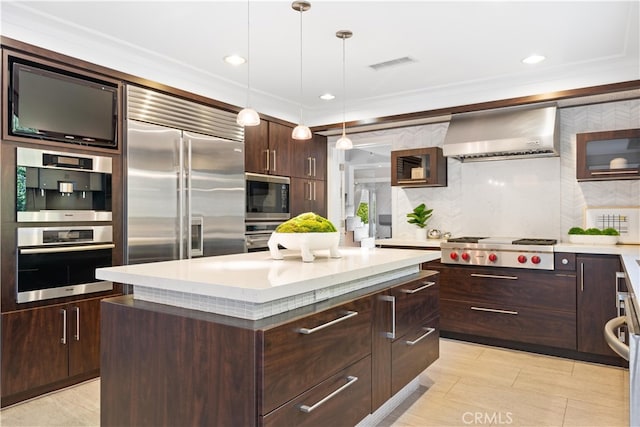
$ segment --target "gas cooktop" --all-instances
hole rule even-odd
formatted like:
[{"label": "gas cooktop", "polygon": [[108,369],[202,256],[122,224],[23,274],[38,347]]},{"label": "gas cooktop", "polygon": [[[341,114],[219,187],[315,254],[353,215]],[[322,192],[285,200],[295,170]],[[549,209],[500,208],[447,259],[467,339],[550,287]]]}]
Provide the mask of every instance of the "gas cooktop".
[{"label": "gas cooktop", "polygon": [[554,246],[558,241],[554,239],[538,238],[496,237],[479,237],[466,236],[455,238],[451,238],[441,244],[442,257],[440,262],[452,264],[519,268],[553,270],[554,266]]}]

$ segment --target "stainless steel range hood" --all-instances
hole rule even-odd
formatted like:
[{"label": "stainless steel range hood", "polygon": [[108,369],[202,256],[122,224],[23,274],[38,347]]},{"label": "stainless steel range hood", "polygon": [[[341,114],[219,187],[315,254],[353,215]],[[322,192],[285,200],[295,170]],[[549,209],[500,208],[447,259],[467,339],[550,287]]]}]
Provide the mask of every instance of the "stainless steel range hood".
[{"label": "stainless steel range hood", "polygon": [[547,105],[539,107],[522,107],[458,114],[452,116],[443,146],[443,152],[444,156],[456,158],[464,162],[539,157],[559,156],[557,107]]}]

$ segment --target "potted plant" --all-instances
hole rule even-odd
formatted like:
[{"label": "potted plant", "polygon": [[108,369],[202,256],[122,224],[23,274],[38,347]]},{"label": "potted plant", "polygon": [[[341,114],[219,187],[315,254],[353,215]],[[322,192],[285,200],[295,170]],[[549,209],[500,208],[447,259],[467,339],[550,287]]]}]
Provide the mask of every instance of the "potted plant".
[{"label": "potted plant", "polygon": [[416,231],[416,237],[420,240],[426,239],[427,232],[426,227],[428,221],[432,215],[433,209],[427,209],[425,204],[421,202],[421,204],[415,207],[412,212],[406,214],[407,218],[407,222],[410,224],[414,224],[419,228]]}]

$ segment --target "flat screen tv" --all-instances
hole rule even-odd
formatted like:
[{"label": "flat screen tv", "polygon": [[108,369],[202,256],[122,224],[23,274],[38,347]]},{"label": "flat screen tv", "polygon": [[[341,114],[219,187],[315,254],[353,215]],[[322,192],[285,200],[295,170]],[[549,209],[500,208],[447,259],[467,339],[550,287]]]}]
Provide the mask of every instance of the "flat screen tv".
[{"label": "flat screen tv", "polygon": [[12,135],[87,145],[117,147],[117,116],[118,88],[105,82],[91,80],[57,70],[40,67],[32,64],[13,61],[11,68],[10,95],[9,104],[10,124],[9,128]]}]

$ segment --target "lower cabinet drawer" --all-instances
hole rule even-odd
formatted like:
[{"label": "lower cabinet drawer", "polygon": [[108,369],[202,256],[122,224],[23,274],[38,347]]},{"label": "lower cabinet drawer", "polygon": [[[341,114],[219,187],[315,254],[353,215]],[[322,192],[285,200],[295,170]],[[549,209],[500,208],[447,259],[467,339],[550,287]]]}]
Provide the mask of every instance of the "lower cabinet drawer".
[{"label": "lower cabinet drawer", "polygon": [[300,318],[268,330],[264,331],[261,370],[259,374],[259,383],[262,391],[259,403],[259,414],[264,415],[362,358],[371,354],[372,298],[366,297],[305,317]]},{"label": "lower cabinet drawer", "polygon": [[435,361],[439,356],[439,317],[434,317],[409,330],[410,331],[402,337],[395,340],[392,345],[391,390],[392,395],[399,391]]},{"label": "lower cabinet drawer", "polygon": [[456,301],[441,299],[441,330],[446,331],[548,346],[576,350],[576,313],[571,311],[542,310],[523,307],[473,303],[464,301]]},{"label": "lower cabinet drawer", "polygon": [[350,427],[356,424],[371,412],[371,356],[367,356],[287,403],[261,418],[260,423],[264,427],[289,426]]}]

